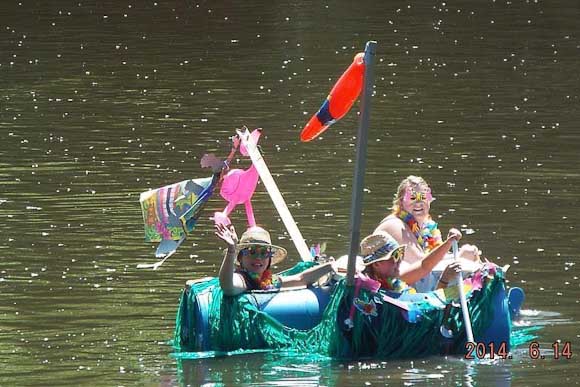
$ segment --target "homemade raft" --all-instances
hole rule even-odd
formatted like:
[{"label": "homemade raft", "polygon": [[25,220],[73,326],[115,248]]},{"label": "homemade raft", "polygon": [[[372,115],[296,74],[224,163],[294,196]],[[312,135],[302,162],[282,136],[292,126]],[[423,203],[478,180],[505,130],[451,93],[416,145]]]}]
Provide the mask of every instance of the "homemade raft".
[{"label": "homemade raft", "polygon": [[[447,354],[465,354],[466,338],[460,308],[456,303],[459,293],[458,286],[428,293],[400,294],[385,292],[374,293],[362,287],[347,287],[344,279],[323,286],[283,291],[255,291],[232,297],[224,297],[216,277],[189,284],[183,292],[176,320],[174,346],[178,352],[223,351],[266,349],[312,353],[339,358],[405,358]],[[510,288],[510,298],[506,293],[504,273],[500,267],[490,264],[463,283],[467,294],[474,336],[477,343],[494,343],[495,349],[503,345],[510,350],[511,319],[509,315],[518,313],[523,294],[520,288]],[[302,262],[283,274],[291,275],[316,264],[311,262]]]},{"label": "homemade raft", "polygon": [[[189,282],[182,293],[173,341],[177,357],[186,358],[189,352],[234,352],[272,350],[324,355],[336,358],[410,358],[443,354],[466,354],[466,330],[473,333],[475,342],[503,352],[509,351],[512,344],[511,315],[516,315],[523,300],[523,290],[513,287],[507,295],[503,269],[488,262],[460,285],[425,293],[394,293],[378,291],[376,285],[361,276],[355,276],[357,252],[360,240],[360,225],[368,125],[373,79],[373,66],[376,42],[369,41],[366,46],[364,56],[358,55],[316,115],[310,120],[300,136],[303,141],[310,141],[346,113],[362,89],[360,124],[357,139],[357,152],[351,211],[351,240],[347,266],[347,277],[329,281],[326,285],[307,288],[271,291],[250,291],[234,297],[224,297],[217,278],[210,278]],[[247,132],[237,132],[276,207],[303,261],[281,275],[291,275],[316,265],[271,176],[260,153]],[[419,287],[430,288],[426,282]],[[462,308],[457,304],[461,298]],[[471,318],[471,324],[464,324]]]}]

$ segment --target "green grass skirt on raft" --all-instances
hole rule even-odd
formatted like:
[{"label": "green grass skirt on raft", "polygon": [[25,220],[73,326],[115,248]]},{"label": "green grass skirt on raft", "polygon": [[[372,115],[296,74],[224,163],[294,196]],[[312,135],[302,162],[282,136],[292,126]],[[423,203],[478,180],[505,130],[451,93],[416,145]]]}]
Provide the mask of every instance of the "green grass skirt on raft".
[{"label": "green grass skirt on raft", "polygon": [[[352,302],[354,289],[341,280],[335,285],[320,323],[308,330],[299,330],[285,326],[255,306],[251,295],[243,294],[233,297],[224,297],[216,277],[208,281],[194,284],[187,290],[183,291],[177,316],[173,345],[177,352],[192,352],[197,346],[200,332],[196,332],[196,323],[193,315],[196,305],[196,293],[211,291],[209,310],[209,326],[211,350],[223,352],[245,350],[266,349],[310,353],[338,358],[369,357],[388,359],[393,358],[406,358],[445,354],[464,354],[466,337],[460,308],[453,306],[446,317],[443,309],[424,302],[417,304],[422,318],[416,323],[408,322],[399,308],[385,302],[377,305],[377,317],[368,316],[356,310],[353,317],[353,327],[349,330],[343,321],[348,317]],[[469,299],[469,308],[474,336],[478,337],[488,328],[494,316],[492,299],[497,292],[505,292],[504,273],[498,269],[494,276],[485,280],[482,288],[471,293]],[[454,339],[443,339],[439,331],[445,317],[445,326],[453,328]],[[282,274],[288,275],[300,272],[314,265],[313,263],[300,263]],[[364,301],[370,301],[374,295],[362,288],[357,298]]]}]

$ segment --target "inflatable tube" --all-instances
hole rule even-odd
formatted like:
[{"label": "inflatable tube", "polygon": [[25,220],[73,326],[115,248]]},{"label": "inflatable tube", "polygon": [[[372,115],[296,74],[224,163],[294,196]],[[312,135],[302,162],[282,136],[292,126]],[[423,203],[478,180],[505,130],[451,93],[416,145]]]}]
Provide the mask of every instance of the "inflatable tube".
[{"label": "inflatable tube", "polygon": [[[229,325],[219,328],[219,313],[213,317],[211,311],[221,307],[217,278],[191,286],[183,293],[177,320],[175,337],[180,350],[195,351],[250,349],[275,349],[281,343],[277,341],[269,344],[256,341],[253,329],[257,329],[252,320],[237,320],[241,325],[237,327],[239,335],[230,337],[229,333],[224,333],[227,341],[218,343],[213,342],[216,336],[216,329],[229,329]],[[323,322],[328,323],[324,313],[336,288],[332,286],[298,288],[281,291],[253,291],[243,295],[243,302],[266,314],[280,324],[267,325],[275,334],[276,328],[285,333],[290,327],[306,333]],[[414,335],[410,332],[432,335],[432,329],[442,326],[446,306],[453,306],[435,293],[408,293],[398,294],[388,292],[375,307],[381,317],[375,319],[362,316],[358,323],[374,325],[391,324],[396,331],[385,331],[382,339],[389,340],[398,335]],[[470,299],[470,307],[475,313],[473,317],[477,327],[475,342],[488,344],[493,343],[496,349],[504,344],[509,352],[511,333],[511,318],[518,310],[524,297],[523,291],[517,287],[508,295],[501,277],[495,279],[491,286],[485,286],[485,293],[475,293],[476,297]],[[407,355],[439,354],[439,345],[448,344],[455,349],[453,353],[463,353],[465,337],[462,330],[457,330],[449,336],[426,337],[425,341],[430,343],[429,348],[411,345]],[[352,303],[347,300],[334,313],[338,322],[343,322],[348,315]],[[345,341],[337,342],[337,353],[350,354],[349,333],[344,336]],[[286,339],[298,340],[297,348],[308,344],[308,338],[290,335]],[[361,342],[364,347],[377,339],[361,333]],[[459,313],[456,306],[449,308],[455,316]],[[451,317],[449,321],[453,324],[457,317]],[[275,340],[285,338],[274,334]],[[424,340],[417,336],[410,340]],[[345,286],[340,281],[336,286]],[[369,355],[374,354],[373,350],[369,349]],[[357,354],[362,347],[353,351]],[[388,317],[387,321],[380,319]]]},{"label": "inflatable tube", "polygon": [[330,299],[330,295],[332,287],[327,286],[323,287],[313,287],[291,291],[283,291],[275,293],[265,292],[254,292],[253,295],[260,310],[266,313],[288,327],[303,330],[311,329],[321,321],[322,315]]},{"label": "inflatable tube", "polygon": [[525,299],[525,293],[520,287],[514,287],[509,290],[508,295],[508,303],[511,316],[512,320],[519,318],[520,311],[521,307]]},{"label": "inflatable tube", "polygon": [[490,325],[482,335],[476,339],[476,343],[485,343],[488,348],[490,343],[494,343],[494,348],[499,348],[503,345],[506,346],[506,350],[509,351],[511,347],[510,343],[511,327],[511,321],[508,303],[508,299],[506,294],[505,287],[502,286],[494,295],[492,301],[494,314]]},{"label": "inflatable tube", "polygon": [[[311,329],[320,322],[324,311],[329,301],[332,287],[326,286],[282,291],[256,291],[250,292],[252,303],[260,310],[266,313],[287,327],[303,330]],[[211,341],[210,328],[210,316],[209,312],[212,299],[211,287],[204,291],[195,294],[194,310],[184,314],[185,319],[193,318],[195,330],[195,351],[208,351],[213,349]],[[183,321],[184,325],[188,325],[189,321]]]},{"label": "inflatable tube", "polygon": [[300,137],[302,142],[307,142],[313,140],[327,129],[331,125],[343,117],[350,109],[360,94],[362,89],[365,68],[364,61],[364,53],[358,53],[354,58],[353,62],[337,81],[319,110],[309,121],[302,131]]}]

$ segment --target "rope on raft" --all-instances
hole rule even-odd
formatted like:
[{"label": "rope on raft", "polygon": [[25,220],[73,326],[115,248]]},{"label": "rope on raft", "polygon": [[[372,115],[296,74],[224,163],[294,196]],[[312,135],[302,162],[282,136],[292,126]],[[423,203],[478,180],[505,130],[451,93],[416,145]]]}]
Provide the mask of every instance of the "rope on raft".
[{"label": "rope on raft", "polygon": [[[259,310],[251,293],[246,293],[233,297],[223,297],[218,280],[214,278],[208,281],[194,284],[182,294],[177,316],[173,345],[177,352],[194,352],[202,339],[198,324],[193,319],[197,300],[196,295],[203,292],[211,292],[209,311],[209,340],[212,350],[223,351],[266,349],[318,354],[338,358],[360,357],[405,358],[444,354],[464,354],[466,338],[460,308],[453,307],[447,317],[442,309],[427,302],[417,304],[422,318],[417,324],[408,322],[399,308],[385,302],[376,304],[378,316],[374,317],[359,312],[355,313],[353,329],[347,329],[344,323],[351,305],[353,288],[347,287],[344,280],[337,282],[319,324],[308,330],[299,330],[285,326],[267,314]],[[472,292],[469,302],[469,307],[475,336],[479,336],[489,327],[494,316],[492,299],[500,292],[505,292],[504,273],[499,269],[494,276],[487,277],[481,289]],[[315,264],[311,262],[302,262],[282,274],[288,275],[300,272]],[[452,340],[441,338],[440,327],[445,322],[446,327],[451,327],[456,335]],[[361,289],[358,298],[365,303],[377,297],[365,289]]]}]

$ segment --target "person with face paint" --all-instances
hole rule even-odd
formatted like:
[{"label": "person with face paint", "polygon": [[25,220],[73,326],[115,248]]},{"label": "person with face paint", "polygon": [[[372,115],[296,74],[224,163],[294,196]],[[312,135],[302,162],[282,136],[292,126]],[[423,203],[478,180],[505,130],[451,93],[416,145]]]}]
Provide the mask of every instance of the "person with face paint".
[{"label": "person with face paint", "polygon": [[284,248],[272,244],[269,232],[258,226],[248,228],[242,235],[239,241],[233,225],[215,224],[215,234],[226,243],[227,249],[219,273],[219,281],[224,295],[233,296],[250,290],[272,290],[290,287],[311,285],[325,275],[334,272],[332,262],[315,266],[300,273],[288,276],[281,276],[271,273],[271,266],[280,262],[287,256],[287,252]]},{"label": "person with face paint", "polygon": [[[401,269],[401,263],[405,254],[406,245],[400,245],[391,235],[383,231],[377,231],[361,240],[360,249],[365,270],[362,272],[374,280],[380,282],[382,289],[401,293],[406,292],[416,292],[412,286],[423,277],[429,274],[438,262],[442,260],[451,246],[452,241],[461,239],[462,235],[457,229],[451,229],[446,239],[428,253],[424,259],[413,263]],[[461,269],[458,263],[452,263],[440,276],[436,288],[446,287],[450,281],[456,277]]]},{"label": "person with face paint", "polygon": [[[405,253],[404,262],[410,264],[421,260],[431,251],[442,243],[441,233],[436,222],[430,216],[430,206],[434,199],[429,186],[423,178],[415,176],[407,176],[400,184],[393,201],[391,214],[382,220],[375,230],[388,232],[399,243],[407,246]],[[459,251],[459,257],[473,261],[480,261],[481,251],[474,245],[463,245]]]},{"label": "person with face paint", "polygon": [[[430,187],[423,178],[415,176],[408,176],[401,183],[393,200],[392,213],[382,220],[374,232],[383,231],[388,233],[400,244],[406,246],[404,259],[401,263],[401,271],[406,270],[411,266],[425,259],[435,249],[443,243],[437,223],[430,216],[430,206],[434,200]],[[454,278],[459,271],[464,270],[469,272],[477,270],[480,266],[480,256],[481,252],[476,246],[465,244],[459,250],[459,261],[453,261],[444,269],[441,278],[435,273],[427,273],[414,284],[415,288],[421,292],[429,291],[440,285],[438,281],[442,280],[444,285]],[[453,233],[459,231],[452,229]]]}]

